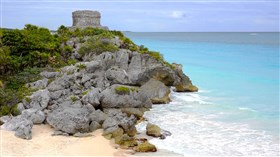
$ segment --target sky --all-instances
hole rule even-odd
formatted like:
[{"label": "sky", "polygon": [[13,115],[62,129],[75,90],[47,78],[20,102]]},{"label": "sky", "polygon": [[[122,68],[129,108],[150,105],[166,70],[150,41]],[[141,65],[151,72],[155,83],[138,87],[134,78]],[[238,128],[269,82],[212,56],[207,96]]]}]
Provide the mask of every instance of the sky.
[{"label": "sky", "polygon": [[101,24],[115,30],[142,32],[279,32],[279,0],[141,0],[54,0],[1,0],[1,27],[8,28],[23,28],[25,24],[32,24],[48,28],[55,31],[61,25],[72,26],[72,12],[76,10],[98,10],[101,14]]}]

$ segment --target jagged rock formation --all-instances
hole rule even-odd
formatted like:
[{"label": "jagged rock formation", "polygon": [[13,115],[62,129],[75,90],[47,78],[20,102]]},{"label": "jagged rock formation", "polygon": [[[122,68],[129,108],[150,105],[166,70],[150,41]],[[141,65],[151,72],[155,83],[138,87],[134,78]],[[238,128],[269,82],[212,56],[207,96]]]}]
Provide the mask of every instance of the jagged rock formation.
[{"label": "jagged rock formation", "polygon": [[107,27],[103,27],[100,22],[101,16],[100,12],[96,11],[86,10],[79,10],[81,11],[76,11],[72,12],[72,16],[73,22],[72,28],[84,28],[88,27],[101,28],[108,29]]},{"label": "jagged rock formation", "polygon": [[[105,45],[109,43],[115,47],[114,52],[106,51],[98,52],[94,51],[90,51],[82,55],[78,52],[84,44],[91,38],[86,36],[81,39],[73,36],[61,45],[70,47],[74,50],[69,55],[80,62],[62,68],[55,72],[45,71],[41,72],[42,79],[28,84],[26,86],[35,90],[30,96],[26,97],[18,104],[18,108],[21,114],[15,117],[1,117],[0,122],[4,123],[1,127],[7,130],[15,131],[18,137],[26,139],[31,139],[31,131],[33,124],[39,124],[43,123],[51,125],[57,131],[52,135],[60,135],[87,136],[87,133],[100,128],[104,129],[104,136],[107,138],[114,138],[116,142],[127,147],[139,146],[135,149],[141,152],[152,151],[156,151],[156,147],[145,141],[140,142],[134,137],[137,132],[135,125],[137,121],[141,119],[145,111],[152,107],[152,104],[160,104],[170,102],[170,87],[174,86],[178,92],[193,91],[197,91],[197,89],[192,83],[188,76],[183,73],[181,65],[177,64],[168,65],[163,59],[158,59],[150,54],[132,50],[127,47],[127,43],[118,36],[110,37],[103,36],[100,39],[93,42],[100,42]],[[100,14],[86,11],[73,13],[73,17],[74,21],[73,26],[83,27],[92,26],[100,27]],[[154,134],[155,127],[149,127],[149,134],[157,137],[164,138],[171,133],[157,128]],[[91,21],[93,17],[98,21]]]}]

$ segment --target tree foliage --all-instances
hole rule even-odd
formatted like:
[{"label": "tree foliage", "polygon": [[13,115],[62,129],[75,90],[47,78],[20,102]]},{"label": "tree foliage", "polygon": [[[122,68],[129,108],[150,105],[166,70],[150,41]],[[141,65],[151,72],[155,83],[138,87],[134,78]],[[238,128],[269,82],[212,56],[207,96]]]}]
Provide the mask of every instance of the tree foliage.
[{"label": "tree foliage", "polygon": [[28,67],[43,67],[49,63],[49,58],[56,55],[60,50],[59,46],[60,44],[58,38],[51,34],[49,30],[45,28],[41,28],[33,25],[28,24],[21,30],[1,30],[0,37],[1,37],[0,60],[0,74],[15,73]]}]

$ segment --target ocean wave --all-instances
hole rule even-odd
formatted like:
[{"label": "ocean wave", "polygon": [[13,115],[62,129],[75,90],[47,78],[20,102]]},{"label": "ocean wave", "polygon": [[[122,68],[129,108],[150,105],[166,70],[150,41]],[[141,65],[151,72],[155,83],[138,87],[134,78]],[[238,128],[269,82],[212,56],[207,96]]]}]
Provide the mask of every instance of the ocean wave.
[{"label": "ocean wave", "polygon": [[238,109],[240,110],[247,111],[258,112],[255,110],[250,108],[244,107],[240,107]]},{"label": "ocean wave", "polygon": [[[153,139],[150,142],[154,144],[161,149],[167,149],[186,156],[262,156],[279,156],[279,142],[276,142],[275,137],[262,130],[253,130],[248,124],[218,121],[211,119],[211,117],[220,116],[225,114],[228,111],[215,113],[200,112],[196,112],[193,109],[204,103],[209,104],[206,97],[196,93],[170,93],[173,101],[169,104],[161,105],[156,105],[149,111],[145,112],[144,117],[150,122],[159,125],[162,129],[170,131],[172,135],[167,137],[165,140]],[[144,122],[137,125],[137,130],[144,133],[147,122]],[[249,108],[244,108],[240,107],[239,110],[252,110]],[[199,110],[203,110],[203,108],[199,108]]]}]

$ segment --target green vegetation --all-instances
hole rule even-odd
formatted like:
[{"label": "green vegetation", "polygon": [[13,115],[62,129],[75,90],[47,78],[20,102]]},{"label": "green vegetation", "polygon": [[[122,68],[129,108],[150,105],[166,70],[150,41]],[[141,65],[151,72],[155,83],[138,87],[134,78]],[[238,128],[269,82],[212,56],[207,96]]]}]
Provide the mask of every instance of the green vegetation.
[{"label": "green vegetation", "polygon": [[19,115],[20,113],[17,108],[17,105],[16,105],[12,107],[8,106],[1,106],[0,111],[0,117],[6,115],[10,114],[15,115]]},{"label": "green vegetation", "polygon": [[70,99],[74,102],[78,100],[79,99],[75,96],[71,96]]},{"label": "green vegetation", "polygon": [[[41,78],[39,74],[41,70],[40,68],[27,68],[20,72],[19,72],[13,75],[0,75],[0,79],[3,80],[4,84],[2,88],[0,88],[0,107],[6,111],[10,111],[10,112],[6,114],[16,114],[16,104],[17,104],[26,96],[31,94],[32,90],[27,88],[25,84],[29,82],[33,82]],[[0,112],[4,115],[6,115],[5,112]]]},{"label": "green vegetation", "polygon": [[29,25],[25,25],[25,28],[21,30],[15,29],[17,30],[5,30],[1,29],[0,38],[1,38],[0,59],[0,74],[13,74],[26,68],[31,67],[44,67],[48,64],[56,64],[57,60],[59,60],[60,45],[59,41],[55,36],[51,35],[50,31],[46,28],[42,28],[28,24]]},{"label": "green vegetation", "polygon": [[[28,24],[22,29],[0,29],[0,105],[1,111],[0,115],[13,114],[17,113],[15,107],[19,102],[33,91],[25,86],[26,83],[33,82],[41,78],[39,74],[42,70],[59,71],[61,67],[77,63],[77,59],[71,59],[72,54],[74,51],[75,45],[71,46],[67,44],[69,40],[74,40],[80,42],[82,45],[78,52],[83,56],[92,53],[98,55],[106,51],[113,52],[117,51],[121,48],[128,49],[144,54],[148,54],[154,58],[162,62],[166,65],[172,67],[172,65],[164,61],[163,56],[157,52],[151,51],[142,45],[138,46],[135,44],[120,31],[112,31],[96,28],[88,28],[71,30],[63,25],[59,27],[56,34],[51,34],[48,29]],[[115,92],[122,94],[128,93],[138,89],[123,87],[117,87]],[[118,38],[121,40],[121,44],[118,48],[112,41],[113,38]],[[86,68],[84,64],[80,64],[76,66],[80,69]],[[49,79],[47,83],[51,83],[54,79]],[[82,93],[85,94],[86,91]]]},{"label": "green vegetation", "polygon": [[122,95],[131,93],[129,92],[131,91],[139,91],[135,88],[131,88],[124,86],[117,86],[116,88],[115,86],[115,91],[116,93]]},{"label": "green vegetation", "polygon": [[118,47],[115,45],[111,43],[105,39],[99,38],[92,38],[88,40],[87,40],[79,50],[78,52],[83,56],[88,55],[86,54],[92,53],[98,55],[102,53],[107,51],[112,52],[114,52],[118,50]]},{"label": "green vegetation", "polygon": [[86,69],[86,65],[84,64],[79,64],[76,66],[80,69]]},{"label": "green vegetation", "polygon": [[90,91],[88,90],[85,91],[84,92],[83,90],[82,95],[85,95]]},{"label": "green vegetation", "polygon": [[119,87],[115,87],[115,92],[118,94],[129,94],[130,90],[130,88],[123,86],[117,86]]}]

